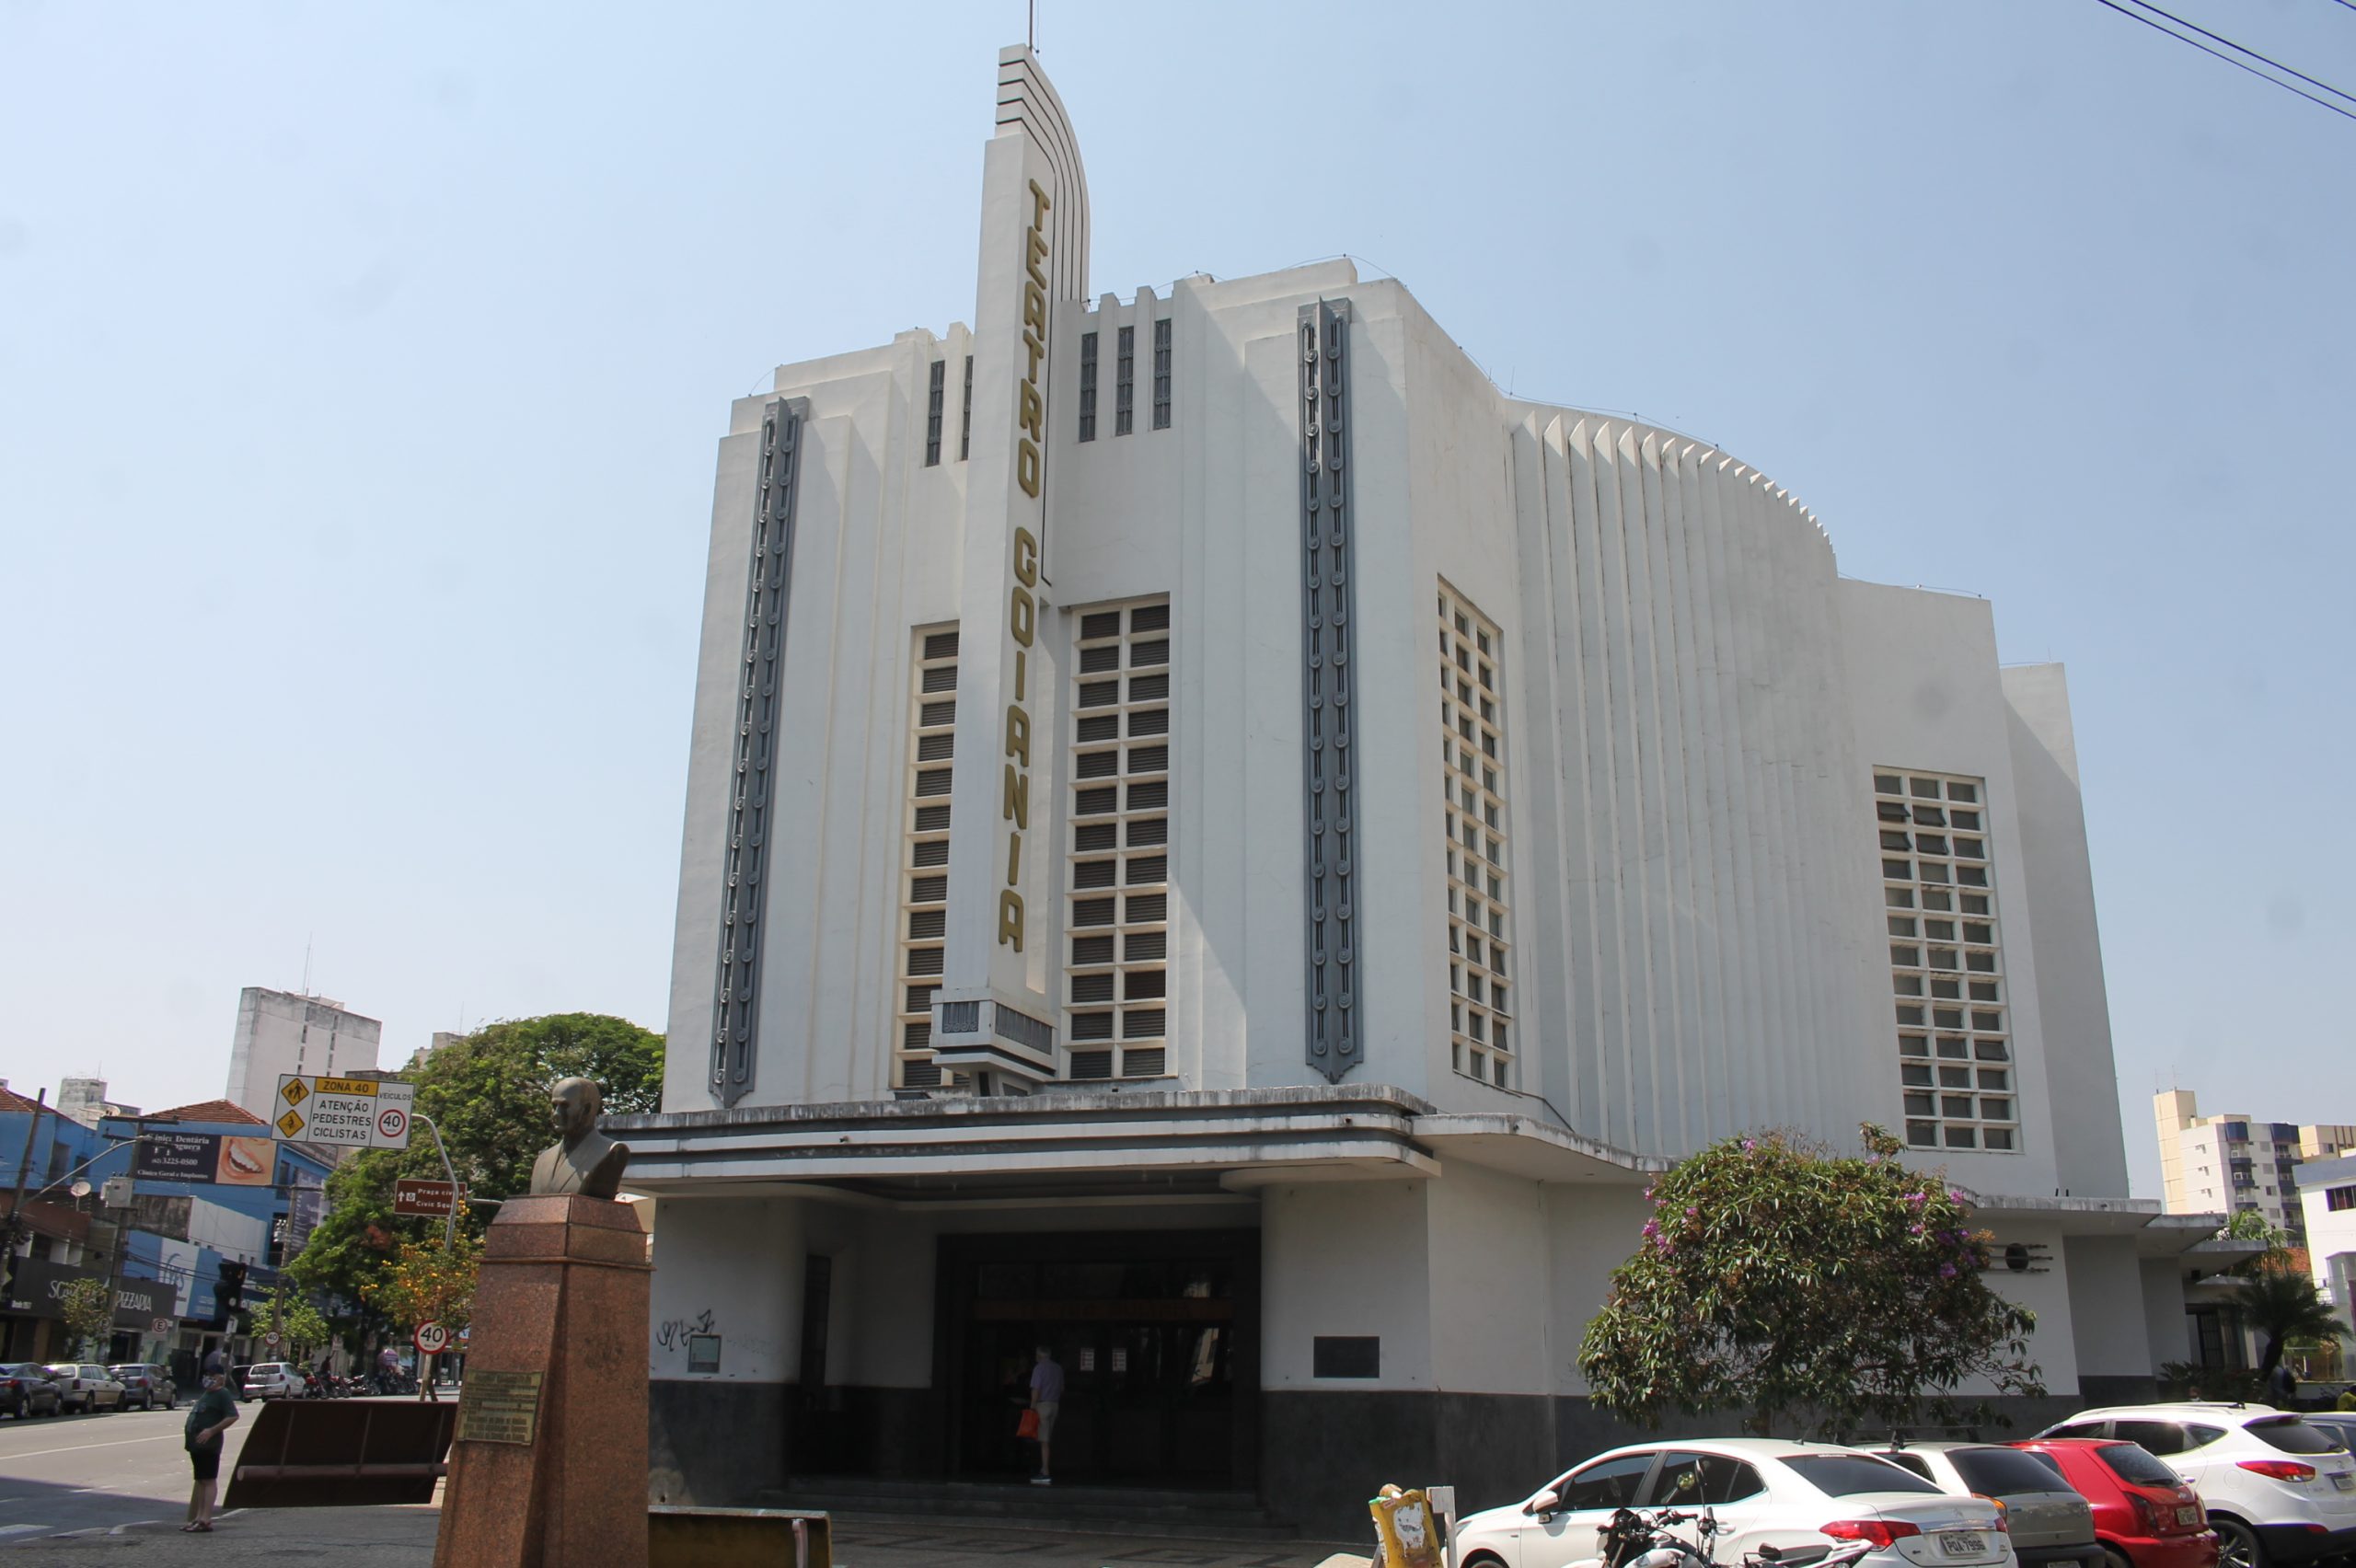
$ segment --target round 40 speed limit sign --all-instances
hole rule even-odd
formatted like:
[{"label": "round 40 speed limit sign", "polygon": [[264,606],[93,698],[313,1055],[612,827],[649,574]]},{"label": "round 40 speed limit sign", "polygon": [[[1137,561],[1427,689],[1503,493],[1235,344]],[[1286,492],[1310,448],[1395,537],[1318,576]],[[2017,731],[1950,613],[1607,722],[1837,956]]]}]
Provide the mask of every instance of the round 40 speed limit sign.
[{"label": "round 40 speed limit sign", "polygon": [[451,1337],[447,1329],[437,1322],[428,1321],[418,1326],[414,1332],[413,1342],[417,1350],[425,1355],[436,1355],[445,1349]]}]

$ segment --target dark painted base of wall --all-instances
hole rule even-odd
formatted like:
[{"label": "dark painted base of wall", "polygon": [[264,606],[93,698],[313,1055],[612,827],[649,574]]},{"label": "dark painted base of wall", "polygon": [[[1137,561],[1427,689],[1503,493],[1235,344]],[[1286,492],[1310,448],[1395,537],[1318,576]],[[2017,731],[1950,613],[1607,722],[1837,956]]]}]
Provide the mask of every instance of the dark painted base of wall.
[{"label": "dark painted base of wall", "polygon": [[791,1476],[848,1475],[899,1479],[939,1477],[944,1470],[942,1437],[932,1390],[843,1387],[827,1388],[816,1400],[804,1400],[797,1386],[706,1379],[654,1379],[650,1382],[650,1502],[712,1506],[750,1505],[764,1493],[786,1487]]},{"label": "dark painted base of wall", "polygon": [[[1383,1482],[1454,1484],[1464,1513],[1521,1499],[1561,1472],[1607,1448],[1657,1438],[1732,1434],[1740,1426],[1734,1418],[1668,1416],[1652,1430],[1623,1422],[1578,1397],[1334,1390],[1264,1391],[1260,1398],[1261,1498],[1269,1512],[1313,1539],[1349,1541],[1369,1536],[1367,1501]],[[810,1402],[791,1385],[658,1378],[650,1384],[650,1501],[716,1506],[753,1505],[796,1476],[848,1475],[909,1480],[942,1477],[947,1460],[933,1393],[927,1389],[837,1388]],[[2075,1394],[1991,1401],[2012,1424],[1981,1431],[1991,1441],[2027,1435],[2094,1404],[2134,1402],[2156,1397],[2152,1378],[2088,1377]]]},{"label": "dark painted base of wall", "polygon": [[779,1484],[784,1474],[789,1430],[789,1385],[706,1379],[651,1379],[649,1389],[649,1502],[716,1506],[748,1504],[760,1490]]}]

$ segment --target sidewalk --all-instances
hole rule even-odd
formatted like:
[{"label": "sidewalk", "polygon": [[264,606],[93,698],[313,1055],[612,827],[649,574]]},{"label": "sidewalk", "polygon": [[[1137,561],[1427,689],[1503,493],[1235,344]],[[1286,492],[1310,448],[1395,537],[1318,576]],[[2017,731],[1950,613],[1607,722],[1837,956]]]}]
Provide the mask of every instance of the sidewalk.
[{"label": "sidewalk", "polygon": [[[362,1508],[249,1510],[222,1516],[212,1535],[181,1534],[176,1525],[128,1526],[75,1537],[45,1539],[13,1547],[0,1540],[0,1565],[112,1563],[220,1565],[333,1552],[336,1568],[425,1568],[432,1561],[440,1509],[433,1505]],[[837,1527],[834,1556],[837,1568],[994,1568],[1019,1562],[1025,1568],[1317,1568],[1334,1548],[1305,1542],[1268,1545],[1192,1544],[1177,1539],[1038,1534],[1017,1530],[946,1526],[927,1521],[900,1526],[868,1524]]]},{"label": "sidewalk", "polygon": [[337,1568],[425,1568],[432,1561],[440,1512],[436,1506],[417,1505],[363,1508],[244,1510],[220,1516],[212,1534],[182,1534],[176,1523],[122,1526],[82,1535],[0,1544],[0,1565],[133,1562],[141,1564],[245,1563],[265,1556],[288,1559],[332,1551]]}]

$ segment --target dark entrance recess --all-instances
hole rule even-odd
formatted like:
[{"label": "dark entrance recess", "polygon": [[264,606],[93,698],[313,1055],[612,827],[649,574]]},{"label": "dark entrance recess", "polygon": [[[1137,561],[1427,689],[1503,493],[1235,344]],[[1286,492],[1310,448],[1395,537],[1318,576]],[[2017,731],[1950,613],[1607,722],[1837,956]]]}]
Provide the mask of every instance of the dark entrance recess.
[{"label": "dark entrance recess", "polygon": [[1260,1235],[1242,1230],[942,1238],[940,1263],[940,1361],[951,1474],[974,1480],[1019,1480],[1035,1467],[1036,1447],[1013,1435],[1028,1393],[1034,1346],[1047,1344],[1066,1372],[1066,1389],[1053,1445],[1056,1479],[1162,1488],[1256,1489]]},{"label": "dark entrance recess", "polygon": [[789,1449],[793,1470],[809,1474],[840,1470],[851,1462],[852,1448],[846,1419],[844,1390],[827,1383],[826,1371],[831,1309],[832,1257],[813,1252],[805,1257],[797,1383],[790,1389]]}]

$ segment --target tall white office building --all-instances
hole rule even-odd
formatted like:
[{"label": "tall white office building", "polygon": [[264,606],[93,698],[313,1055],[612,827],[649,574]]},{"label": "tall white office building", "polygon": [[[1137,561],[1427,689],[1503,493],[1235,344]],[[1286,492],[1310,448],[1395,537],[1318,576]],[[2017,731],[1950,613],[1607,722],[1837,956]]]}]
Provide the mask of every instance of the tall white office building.
[{"label": "tall white office building", "polygon": [[1842,579],[1826,530],[1785,489],[1727,452],[1671,430],[1503,395],[1400,285],[1331,261],[1260,276],[1091,294],[1087,186],[1073,130],[1031,54],[1005,51],[985,157],[975,318],[777,371],[772,391],[736,402],[719,451],[677,912],[664,1111],[618,1121],[658,1210],[653,1360],[656,1492],[716,1501],[816,1492],[1019,1474],[1005,1393],[1046,1343],[1068,1371],[1058,1474],[1233,1495],[1319,1531],[1363,1526],[1366,1491],[1385,1477],[1454,1482],[1484,1502],[1522,1493],[1622,1432],[1588,1403],[1575,1349],[1611,1268],[1636,1246],[1649,1175],[1720,1136],[1775,1124],[1849,1147],[1871,1119],[1972,1193],[2013,1263],[1992,1283],[2032,1307],[2053,1404],[2134,1396],[2186,1345],[2179,1255],[2217,1224],[2129,1199],[2068,691],[2058,665],[2002,666],[1985,601]]},{"label": "tall white office building", "polygon": [[303,993],[285,993],[261,987],[245,987],[240,994],[225,1099],[269,1122],[283,1108],[274,1100],[280,1075],[365,1076],[377,1071],[382,1023],[350,1011],[332,999]]}]

